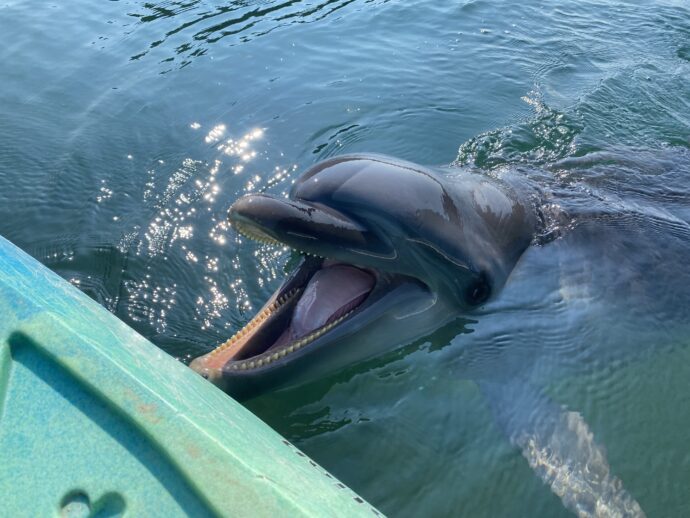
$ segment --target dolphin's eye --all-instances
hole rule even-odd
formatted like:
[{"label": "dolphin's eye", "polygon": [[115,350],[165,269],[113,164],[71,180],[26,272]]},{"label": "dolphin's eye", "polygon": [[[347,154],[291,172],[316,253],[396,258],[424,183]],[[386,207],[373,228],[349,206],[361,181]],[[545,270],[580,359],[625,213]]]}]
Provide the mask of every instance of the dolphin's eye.
[{"label": "dolphin's eye", "polygon": [[481,273],[479,277],[475,281],[471,283],[467,291],[467,300],[472,305],[477,305],[486,301],[489,297],[491,293],[491,288],[485,273]]}]

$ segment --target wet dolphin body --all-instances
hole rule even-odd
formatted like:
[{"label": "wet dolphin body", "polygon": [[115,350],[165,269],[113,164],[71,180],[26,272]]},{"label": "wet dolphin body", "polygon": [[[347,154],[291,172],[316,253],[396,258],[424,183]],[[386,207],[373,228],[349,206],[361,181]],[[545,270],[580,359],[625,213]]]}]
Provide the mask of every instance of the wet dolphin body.
[{"label": "wet dolphin body", "polygon": [[[235,397],[251,397],[267,390],[309,381],[426,336],[461,316],[481,315],[484,307],[495,304],[512,271],[530,249],[539,255],[530,245],[541,228],[541,218],[535,205],[536,189],[508,171],[492,176],[470,171],[456,171],[447,175],[410,163],[380,156],[341,156],[314,165],[297,180],[287,200],[254,194],[239,199],[230,209],[229,220],[241,234],[260,241],[282,244],[307,254],[251,322],[223,345],[192,362],[192,368]],[[641,509],[611,472],[605,456],[580,416],[563,410],[519,376],[478,381],[500,425],[540,477],[579,516],[644,516]],[[536,260],[521,269],[534,278]],[[520,274],[512,291],[520,291]]]},{"label": "wet dolphin body", "polygon": [[233,204],[228,215],[233,226],[244,235],[264,242],[279,243],[313,256],[307,256],[248,325],[226,343],[192,363],[192,367],[235,397],[252,396],[266,390],[319,377],[425,335],[478,306],[500,291],[518,260],[533,238],[538,221],[527,191],[523,191],[510,177],[492,178],[472,172],[448,178],[415,164],[381,156],[341,156],[321,162],[305,172],[296,182],[288,199],[259,195],[247,195]]}]

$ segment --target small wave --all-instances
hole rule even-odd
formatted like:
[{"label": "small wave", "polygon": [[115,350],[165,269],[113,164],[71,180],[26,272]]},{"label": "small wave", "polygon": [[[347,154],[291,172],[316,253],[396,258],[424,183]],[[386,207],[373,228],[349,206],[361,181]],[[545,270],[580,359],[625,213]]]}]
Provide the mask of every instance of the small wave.
[{"label": "small wave", "polygon": [[[146,30],[155,31],[154,41],[145,49],[132,56],[130,60],[139,60],[160,48],[165,50],[157,54],[161,61],[169,63],[177,61],[179,69],[191,63],[192,59],[205,55],[213,44],[225,39],[231,45],[247,42],[293,24],[313,23],[338,13],[345,7],[358,0],[328,0],[320,2],[291,0],[285,1],[278,0],[258,2],[234,1],[212,8],[205,2],[194,0],[189,2],[169,1],[143,4],[137,12],[131,12],[130,16],[137,19],[139,23],[149,25]],[[168,54],[170,47],[174,52],[173,56]],[[369,0],[363,3],[371,4],[374,0]]]},{"label": "small wave", "polygon": [[452,165],[461,166],[471,165],[480,168],[490,169],[501,165],[527,163],[538,165],[557,161],[575,153],[575,140],[583,128],[576,118],[554,109],[545,104],[538,93],[533,92],[522,100],[534,108],[534,116],[528,120],[514,125],[487,132],[471,139],[460,146],[457,157]]}]

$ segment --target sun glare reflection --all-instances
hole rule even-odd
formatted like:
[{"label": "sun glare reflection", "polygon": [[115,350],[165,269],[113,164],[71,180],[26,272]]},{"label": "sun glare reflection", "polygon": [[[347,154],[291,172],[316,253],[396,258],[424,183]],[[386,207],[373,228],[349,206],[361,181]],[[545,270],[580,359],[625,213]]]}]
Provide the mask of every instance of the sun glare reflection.
[{"label": "sun glare reflection", "polygon": [[226,126],[224,124],[220,124],[213,127],[205,137],[205,143],[214,143],[219,141],[224,135],[226,130]]},{"label": "sun glare reflection", "polygon": [[[260,144],[265,135],[264,129],[256,128],[234,135],[231,127],[223,123],[203,128],[201,122],[191,122],[189,130],[200,131],[200,138],[219,154],[215,158],[207,161],[186,157],[176,166],[168,161],[156,159],[146,170],[142,194],[144,205],[153,210],[147,222],[136,226],[121,239],[120,247],[146,259],[146,278],[125,281],[125,294],[129,316],[134,321],[147,323],[158,333],[166,332],[178,295],[177,285],[166,286],[165,279],[185,279],[185,290],[195,294],[186,304],[192,304],[192,316],[202,330],[230,329],[249,312],[254,311],[244,278],[247,271],[253,271],[255,288],[270,290],[282,275],[282,262],[287,249],[266,246],[243,239],[233,231],[227,221],[227,207],[240,195],[272,188],[289,180],[297,166],[261,168],[255,163],[263,154]],[[103,203],[114,195],[104,181],[97,195],[97,203]],[[238,183],[236,176],[245,176]],[[176,336],[174,328],[168,332]]]}]

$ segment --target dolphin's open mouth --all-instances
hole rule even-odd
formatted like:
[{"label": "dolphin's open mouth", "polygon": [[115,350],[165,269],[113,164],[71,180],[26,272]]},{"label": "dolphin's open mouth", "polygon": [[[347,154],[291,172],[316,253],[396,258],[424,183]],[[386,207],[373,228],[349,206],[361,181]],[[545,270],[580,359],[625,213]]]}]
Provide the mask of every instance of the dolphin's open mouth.
[{"label": "dolphin's open mouth", "polygon": [[[306,256],[298,267],[281,287],[249,322],[231,338],[204,357],[204,370],[211,371],[218,369],[238,373],[262,368],[301,349],[335,328],[354,315],[367,299],[376,286],[377,272],[333,260]],[[235,225],[244,235],[266,241],[246,228]]]},{"label": "dolphin's open mouth", "polygon": [[352,263],[345,260],[317,256],[316,254],[330,255],[329,250],[341,250],[344,246],[350,250],[372,241],[366,230],[344,215],[326,207],[316,207],[293,200],[278,199],[260,195],[250,195],[239,200],[230,209],[230,222],[239,233],[253,240],[268,244],[286,245],[305,254],[296,268],[253,318],[231,338],[209,353],[192,361],[191,367],[216,383],[229,376],[245,377],[251,374],[271,369],[290,361],[291,357],[303,354],[313,342],[324,343],[339,334],[343,323],[352,322],[349,331],[358,329],[357,317],[402,282],[415,282],[405,276]]}]

